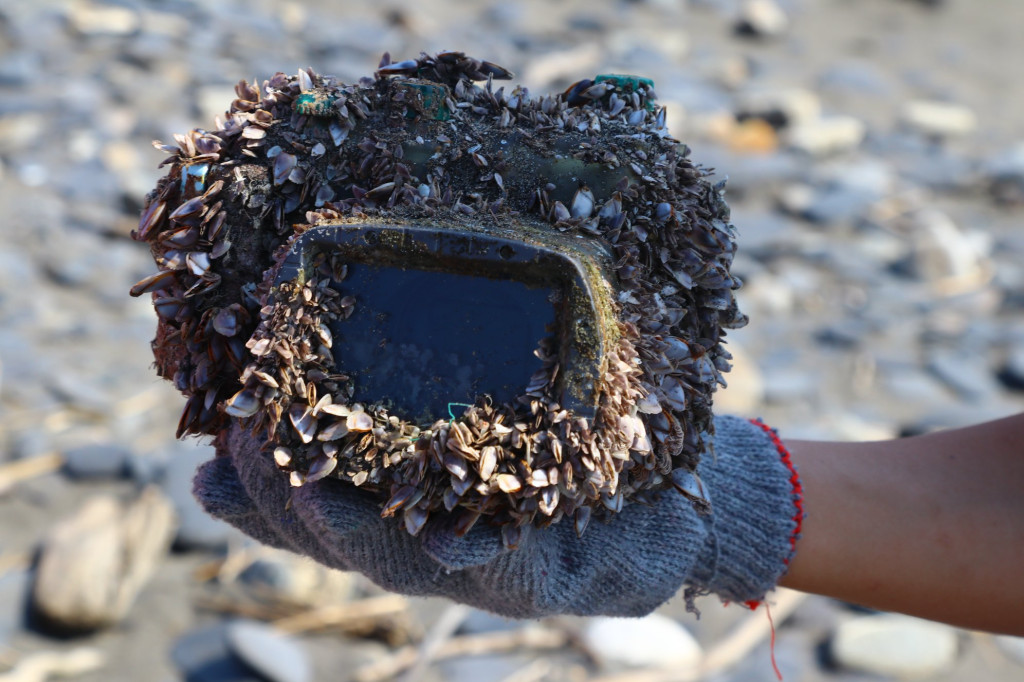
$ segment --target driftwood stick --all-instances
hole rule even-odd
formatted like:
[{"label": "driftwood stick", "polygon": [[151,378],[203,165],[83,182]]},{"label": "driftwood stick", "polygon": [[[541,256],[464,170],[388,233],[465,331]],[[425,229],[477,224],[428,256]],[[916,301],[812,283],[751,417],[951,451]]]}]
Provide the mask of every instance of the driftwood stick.
[{"label": "driftwood stick", "polygon": [[50,453],[18,460],[0,465],[0,494],[4,493],[18,483],[59,470],[64,465],[64,457],[59,453]]},{"label": "driftwood stick", "polygon": [[272,621],[294,615],[292,610],[282,608],[278,606],[261,603],[252,603],[231,598],[211,595],[203,595],[196,598],[194,603],[196,608],[221,614],[227,614],[255,620]]},{"label": "driftwood stick", "polygon": [[[559,649],[567,645],[569,637],[563,630],[540,626],[528,626],[518,630],[466,635],[452,638],[443,644],[434,656],[434,661],[463,656],[501,653],[523,649],[546,650]],[[381,682],[392,679],[416,663],[419,653],[419,646],[406,646],[394,653],[391,657],[356,670],[352,680],[356,682]]]},{"label": "driftwood stick", "polygon": [[0,674],[0,682],[44,682],[52,677],[75,677],[101,668],[105,662],[105,655],[97,649],[89,647],[82,647],[66,651],[48,651],[31,654],[19,661],[15,667],[8,672]]},{"label": "driftwood stick", "polygon": [[31,563],[31,553],[22,551],[8,552],[0,553],[0,577],[5,576],[8,572],[26,569]]},{"label": "driftwood stick", "polygon": [[437,620],[434,626],[420,644],[416,660],[406,671],[399,682],[415,682],[420,679],[443,645],[449,641],[470,613],[469,607],[457,604],[448,607]]},{"label": "driftwood stick", "polygon": [[350,627],[364,624],[368,620],[374,620],[408,611],[409,605],[407,599],[399,595],[389,594],[341,604],[325,606],[275,620],[272,624],[281,631],[293,634],[331,627]]},{"label": "driftwood stick", "polygon": [[499,682],[541,682],[546,679],[549,679],[555,668],[554,664],[548,657],[535,660],[504,678]]}]

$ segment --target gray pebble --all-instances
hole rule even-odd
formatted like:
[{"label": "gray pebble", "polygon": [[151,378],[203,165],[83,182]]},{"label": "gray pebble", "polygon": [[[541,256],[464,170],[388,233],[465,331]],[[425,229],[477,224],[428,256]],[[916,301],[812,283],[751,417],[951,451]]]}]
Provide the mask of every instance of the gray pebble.
[{"label": "gray pebble", "polygon": [[740,13],[734,25],[735,32],[740,35],[758,38],[775,38],[783,35],[789,26],[789,19],[785,12],[772,0],[746,0],[742,5]]},{"label": "gray pebble", "polygon": [[880,373],[883,380],[886,392],[893,397],[907,403],[922,407],[941,403],[951,395],[946,386],[938,381],[934,376],[917,367],[880,367]]},{"label": "gray pebble", "polygon": [[801,213],[801,217],[813,223],[825,225],[850,222],[860,217],[872,204],[877,199],[874,195],[859,189],[853,189],[845,187],[836,187],[817,192]]},{"label": "gray pebble", "polygon": [[125,447],[115,443],[99,443],[84,445],[67,450],[64,454],[65,458],[64,472],[75,479],[100,478],[119,478],[125,475],[131,452]]},{"label": "gray pebble", "polygon": [[793,242],[793,235],[796,229],[793,220],[773,212],[750,210],[738,208],[733,210],[730,222],[736,226],[741,241],[742,239],[744,253],[769,254],[777,247],[784,247]]},{"label": "gray pebble", "polygon": [[852,317],[847,317],[835,321],[822,327],[815,332],[815,337],[818,342],[826,346],[847,350],[856,349],[872,331],[870,322],[865,320]]},{"label": "gray pebble", "polygon": [[939,674],[953,665],[957,655],[958,644],[956,631],[948,626],[896,614],[881,614],[854,618],[838,625],[830,644],[830,652],[837,663],[846,668],[880,675],[905,678],[920,678]]},{"label": "gray pebble", "polygon": [[642,618],[630,619],[598,617],[588,619],[584,624],[580,636],[585,647],[604,667],[657,667],[678,666],[683,668],[696,665],[700,661],[702,654],[701,647],[691,633],[677,621],[660,614],[654,613]]},{"label": "gray pebble", "polygon": [[256,621],[238,620],[228,624],[226,634],[227,642],[230,649],[237,657],[270,682],[310,682],[312,678],[312,670],[308,656],[302,647],[294,641],[270,626]]},{"label": "gray pebble", "polygon": [[176,443],[169,456],[162,482],[163,489],[171,499],[179,516],[179,527],[175,542],[176,546],[183,549],[195,549],[220,550],[226,547],[229,539],[236,533],[231,526],[207,514],[192,495],[192,483],[197,467],[214,456],[213,447],[191,440]]},{"label": "gray pebble", "polygon": [[[895,162],[900,174],[906,180],[928,187],[937,191],[962,191],[971,189],[981,184],[982,178],[976,163],[972,160],[950,152],[942,148],[929,147],[909,154]],[[1000,192],[994,186],[995,180],[990,180],[993,184],[989,191],[996,193]]]},{"label": "gray pebble", "polygon": [[989,192],[998,203],[1010,205],[1024,203],[1024,143],[1018,143],[1006,151],[1001,152],[985,163],[985,173],[989,186]]},{"label": "gray pebble", "polygon": [[141,452],[131,451],[126,466],[129,475],[137,484],[142,485],[157,482],[164,477],[169,457],[165,451],[147,452]]},{"label": "gray pebble", "polygon": [[6,648],[11,638],[24,626],[32,578],[31,572],[25,570],[16,570],[0,576],[0,648]]},{"label": "gray pebble", "polygon": [[478,634],[482,633],[517,630],[523,626],[521,622],[476,609],[472,608],[458,630],[462,634]]},{"label": "gray pebble", "polygon": [[33,74],[37,73],[42,65],[40,54],[25,50],[21,51],[8,52],[4,55],[4,59],[0,61],[0,86],[13,86],[18,87],[29,85],[33,78]]},{"label": "gray pebble", "polygon": [[863,215],[876,202],[886,197],[892,190],[894,183],[894,175],[891,168],[883,162],[872,160],[843,160],[821,166],[812,173],[808,184],[796,184],[789,187],[781,196],[782,205],[788,211],[818,224],[831,224],[851,221]]},{"label": "gray pebble", "polygon": [[812,375],[811,370],[798,367],[774,367],[769,364],[762,367],[764,378],[765,393],[764,397],[766,402],[770,404],[784,404],[812,400],[817,396],[819,389],[818,379]]},{"label": "gray pebble", "polygon": [[509,655],[490,654],[486,655],[461,657],[442,661],[439,665],[441,673],[440,679],[450,682],[498,682],[512,676],[518,671],[530,664],[531,658],[525,655]]},{"label": "gray pebble", "polygon": [[842,188],[847,190],[858,191],[880,198],[890,193],[894,187],[895,179],[893,170],[886,162],[874,159],[857,159],[837,161],[819,167],[813,174],[816,183],[825,186]]},{"label": "gray pebble", "polygon": [[294,572],[291,565],[287,562],[277,558],[270,558],[262,557],[249,564],[239,576],[239,580],[246,585],[261,590],[290,594],[296,591]]},{"label": "gray pebble", "polygon": [[979,401],[994,397],[999,391],[999,384],[994,378],[986,359],[967,349],[947,350],[934,351],[928,361],[928,368],[937,377],[965,399],[973,401]]},{"label": "gray pebble", "polygon": [[571,30],[600,34],[606,30],[606,22],[602,17],[596,16],[590,12],[573,14],[567,19],[567,28]]},{"label": "gray pebble", "polygon": [[818,81],[820,89],[832,92],[859,96],[875,96],[882,97],[890,95],[893,90],[893,84],[888,76],[871,62],[850,60],[839,63],[825,70],[819,77]]}]

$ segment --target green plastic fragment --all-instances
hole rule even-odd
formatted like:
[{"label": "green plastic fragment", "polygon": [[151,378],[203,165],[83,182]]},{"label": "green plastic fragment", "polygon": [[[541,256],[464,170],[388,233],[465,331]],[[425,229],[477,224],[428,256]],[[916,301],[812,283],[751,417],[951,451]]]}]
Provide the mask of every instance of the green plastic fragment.
[{"label": "green plastic fragment", "polygon": [[[431,82],[408,79],[397,83],[398,87],[404,87],[411,91],[420,102],[422,111],[425,116],[436,121],[447,121],[452,117],[446,103],[449,93],[447,87],[442,84]],[[410,118],[415,118],[417,112],[411,111],[406,115]]]},{"label": "green plastic fragment", "polygon": [[[596,76],[595,83],[608,82],[614,85],[617,90],[629,93],[639,90],[642,86],[644,90],[654,91],[654,82],[652,79],[634,75],[622,74],[601,74]],[[654,108],[653,100],[647,99],[644,106],[651,112]]]},{"label": "green plastic fragment", "polygon": [[616,74],[601,74],[596,76],[595,83],[609,82],[616,86],[616,88],[624,91],[631,92],[637,89],[642,85],[647,89],[654,89],[654,83],[652,79],[647,78],[634,75]]},{"label": "green plastic fragment", "polygon": [[317,117],[329,117],[337,113],[333,105],[338,100],[335,95],[320,91],[303,92],[294,100],[293,107],[296,112],[302,115],[307,115]]}]

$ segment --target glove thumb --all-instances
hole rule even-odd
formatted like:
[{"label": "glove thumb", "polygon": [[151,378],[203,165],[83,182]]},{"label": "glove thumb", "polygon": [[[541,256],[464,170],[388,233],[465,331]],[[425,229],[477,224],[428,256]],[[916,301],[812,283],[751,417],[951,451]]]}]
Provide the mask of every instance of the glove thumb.
[{"label": "glove thumb", "polygon": [[236,470],[229,458],[223,457],[216,457],[199,466],[193,479],[193,495],[209,514],[226,521],[255,514],[257,510],[239,478]]}]

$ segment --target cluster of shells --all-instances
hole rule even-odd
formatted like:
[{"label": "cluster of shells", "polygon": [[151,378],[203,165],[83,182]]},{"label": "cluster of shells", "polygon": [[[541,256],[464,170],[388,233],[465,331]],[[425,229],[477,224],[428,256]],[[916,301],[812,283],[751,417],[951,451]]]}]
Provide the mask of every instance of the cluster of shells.
[{"label": "cluster of shells", "polygon": [[[409,533],[418,534],[432,513],[454,514],[457,532],[464,533],[481,518],[501,526],[506,544],[515,548],[523,528],[571,519],[581,535],[592,517],[607,515],[673,485],[701,505],[700,481],[692,474],[712,432],[711,396],[731,358],[722,345],[724,329],[744,324],[732,292],[740,283],[728,273],[736,243],[722,193],[664,128],[665,115],[647,81],[626,89],[614,81],[581,81],[559,95],[532,96],[526,88],[496,89],[492,81],[512,76],[499,66],[450,51],[394,64],[386,54],[375,76],[349,86],[304,69],[294,77],[279,73],[258,87],[241,81],[229,110],[213,131],[194,130],[159,148],[169,152],[170,171],[150,194],[135,237],[150,243],[159,271],[133,287],[132,295],[152,292],[159,321],[154,347],[157,369],[188,397],[178,433],[216,433],[238,419],[297,487],[331,475],[379,494],[384,516],[400,515]],[[291,244],[310,226],[368,221],[488,229],[488,225],[567,233],[604,241],[615,256],[611,296],[615,306],[595,412],[589,419],[560,406],[554,387],[560,369],[555,339],[543,339],[536,352],[543,365],[513,402],[494,405],[487,395],[434,423],[413,423],[379,403],[359,402],[359,388],[332,353],[333,335],[360,306],[345,290],[346,262],[336,254],[322,253],[309,276],[273,284]],[[554,198],[555,186],[515,170],[518,152],[538,157],[562,155],[567,154],[588,167],[623,172],[619,183],[601,193],[582,183],[566,202]],[[441,85],[444,101],[428,103],[408,86]],[[407,143],[432,146],[429,159],[415,163],[404,158]],[[495,152],[496,138],[519,140]]]}]

